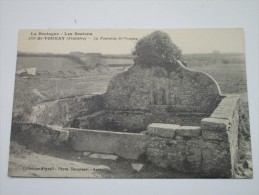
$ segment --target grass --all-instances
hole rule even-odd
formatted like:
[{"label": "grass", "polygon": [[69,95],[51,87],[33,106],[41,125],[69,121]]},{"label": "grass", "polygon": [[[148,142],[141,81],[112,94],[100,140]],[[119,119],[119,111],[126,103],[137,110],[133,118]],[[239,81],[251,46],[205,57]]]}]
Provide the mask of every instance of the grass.
[{"label": "grass", "polygon": [[[74,58],[61,55],[55,55],[51,54],[45,55],[18,55],[17,60],[17,71],[25,68],[29,68],[33,67],[37,68],[37,75],[24,77],[16,75],[14,99],[14,110],[30,107],[41,102],[80,95],[96,93],[104,93],[110,80],[118,73],[126,69],[119,67],[113,67],[114,64],[133,64],[133,59],[128,55],[120,55],[116,57],[115,55],[83,55],[84,54],[74,52]],[[245,112],[248,114],[248,109],[245,58],[243,54],[189,54],[184,56],[184,60],[187,64],[188,68],[198,71],[201,71],[212,75],[218,83],[223,93],[232,94],[240,94],[244,107]],[[75,56],[80,58],[82,60],[75,60]],[[83,60],[86,65],[81,65]],[[40,93],[35,93],[36,89]],[[87,67],[95,67],[93,68],[85,68]]]},{"label": "grass", "polygon": [[240,95],[243,111],[248,119],[249,118],[248,107],[247,84],[246,73],[245,58],[244,54],[233,54],[190,54],[185,56],[185,61],[190,69],[204,72],[211,75],[218,83],[220,87],[223,94],[238,94]]}]

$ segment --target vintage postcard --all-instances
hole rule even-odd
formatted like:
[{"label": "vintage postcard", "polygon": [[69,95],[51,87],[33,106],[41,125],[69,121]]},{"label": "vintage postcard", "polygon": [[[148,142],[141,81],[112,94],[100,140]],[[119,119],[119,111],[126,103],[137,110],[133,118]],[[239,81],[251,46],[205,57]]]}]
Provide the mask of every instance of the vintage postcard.
[{"label": "vintage postcard", "polygon": [[252,178],[253,174],[250,135],[244,42],[242,29],[75,29],[50,29],[34,30],[27,29],[19,31],[11,136],[8,176],[17,177],[74,177],[97,178]]}]

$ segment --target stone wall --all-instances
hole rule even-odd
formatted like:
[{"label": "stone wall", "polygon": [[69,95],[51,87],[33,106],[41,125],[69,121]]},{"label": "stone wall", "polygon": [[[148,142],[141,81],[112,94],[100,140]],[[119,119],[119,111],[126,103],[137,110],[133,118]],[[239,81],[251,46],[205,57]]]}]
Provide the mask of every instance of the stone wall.
[{"label": "stone wall", "polygon": [[208,113],[213,111],[217,106],[222,97],[221,96],[221,92],[219,87],[216,81],[209,75],[205,73],[200,72],[196,72],[188,69],[179,62],[179,68],[175,71],[171,72],[170,77],[170,99],[172,106],[172,111],[177,112],[187,111],[196,112],[206,112]]},{"label": "stone wall", "polygon": [[[42,145],[51,144],[58,145],[64,143],[69,143],[74,150],[115,154],[127,159],[137,159],[144,155],[154,164],[158,166],[182,172],[190,173],[194,173],[201,177],[218,178],[229,178],[234,177],[234,170],[236,162],[238,145],[239,110],[240,108],[238,96],[230,95],[226,95],[221,101],[218,106],[210,116],[202,119],[199,126],[190,126],[175,124],[155,123],[149,124],[146,130],[140,133],[128,133],[109,131],[105,131],[86,129],[64,128],[58,128],[54,126],[31,123],[13,123],[12,128],[12,139],[17,139],[22,141],[26,144],[37,144]],[[105,113],[98,113],[101,115]]]},{"label": "stone wall", "polygon": [[150,106],[155,105],[167,105],[171,112],[193,112],[208,113],[213,111],[218,104],[221,98],[221,93],[217,82],[210,76],[204,73],[192,71],[184,67],[180,61],[178,61],[178,67],[174,70],[170,72],[166,71],[164,68],[156,66],[146,67],[135,65],[129,70],[115,76],[110,82],[108,86],[107,91],[104,97],[106,109],[117,110],[150,110]]},{"label": "stone wall", "polygon": [[148,127],[147,134],[151,135],[151,140],[148,144],[147,149],[147,157],[155,164],[162,167],[176,169],[174,170],[185,172],[193,172],[199,174],[201,177],[224,178],[234,177],[235,160],[236,161],[238,145],[239,103],[239,96],[226,96],[212,114],[209,118],[202,119],[201,123],[201,127],[164,124],[153,124]]},{"label": "stone wall", "polygon": [[70,98],[63,99],[47,102],[42,103],[32,107],[30,115],[26,118],[28,118],[26,122],[37,123],[48,124],[52,125],[65,126],[69,125],[71,121],[75,118],[79,116],[92,114],[93,113],[103,109],[103,99],[101,95],[84,95],[86,96],[81,96]]},{"label": "stone wall", "polygon": [[151,76],[153,72],[157,69],[162,71],[165,69],[157,67],[149,68],[144,68],[140,66],[134,66],[127,71],[119,74],[114,77],[110,82],[107,88],[107,91],[104,97],[105,101],[105,105],[106,109],[117,110],[148,110],[148,106],[151,100],[150,98],[151,86]]},{"label": "stone wall", "polygon": [[182,126],[178,125],[158,124],[152,124],[148,127],[147,134],[151,136],[151,140],[148,144],[147,149],[147,156],[149,160],[158,166],[162,167],[177,170],[175,171],[188,172],[201,173],[201,167],[202,161],[201,148],[195,144],[191,145],[194,140],[200,140],[201,136],[201,128],[196,126]]},{"label": "stone wall", "polygon": [[66,130],[56,126],[47,125],[35,123],[19,123],[13,122],[12,124],[12,128],[11,132],[12,134],[10,139],[15,140],[27,146],[29,145],[33,147],[34,146],[55,145],[59,145],[65,142],[69,139],[69,131]]},{"label": "stone wall", "polygon": [[[228,154],[228,158],[232,159],[225,165],[231,167],[229,174],[234,174],[234,170],[237,158],[238,144],[238,136],[239,131],[238,131],[240,119],[240,100],[238,95],[226,95],[226,97],[220,102],[219,106],[215,109],[210,118],[206,118],[202,120],[203,136],[205,140],[214,140],[219,142],[224,145],[228,148],[230,152]],[[210,167],[210,170],[206,170],[209,172],[214,167]]]}]

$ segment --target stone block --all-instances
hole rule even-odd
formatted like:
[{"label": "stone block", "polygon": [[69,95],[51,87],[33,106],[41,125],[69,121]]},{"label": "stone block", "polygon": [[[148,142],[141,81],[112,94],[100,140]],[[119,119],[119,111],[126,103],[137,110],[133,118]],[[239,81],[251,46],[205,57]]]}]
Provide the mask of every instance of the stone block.
[{"label": "stone block", "polygon": [[202,167],[202,172],[203,176],[207,177],[216,178],[228,178],[232,177],[232,172],[231,159],[230,151],[227,149],[215,147],[216,148],[210,149],[202,149],[202,160],[203,158]]},{"label": "stone block", "polygon": [[114,154],[122,157],[128,159],[138,159],[140,155],[145,153],[146,147],[150,137],[144,134],[128,133],[115,132],[107,131],[78,129],[68,128],[71,134],[72,140],[71,144],[73,149],[79,151],[86,151],[99,153]]},{"label": "stone block", "polygon": [[176,145],[177,141],[176,143],[176,140],[167,140],[166,138],[156,137],[155,138],[157,139],[154,139],[150,140],[150,141],[147,146],[147,148],[157,148],[163,150],[168,147],[174,145]]},{"label": "stone block", "polygon": [[178,128],[176,131],[176,135],[178,136],[189,137],[199,137],[197,136],[201,135],[201,128],[197,126],[181,126],[179,130]]},{"label": "stone block", "polygon": [[157,123],[153,123],[149,125],[148,124],[147,130],[147,134],[154,136],[165,137],[169,137],[173,138],[175,135],[175,131],[180,128],[180,125],[170,124]]},{"label": "stone block", "polygon": [[184,138],[182,136],[176,135],[175,138],[175,140],[183,140]]},{"label": "stone block", "polygon": [[168,166],[175,170],[182,171],[182,172],[186,172],[190,171],[185,165],[187,148],[185,142],[178,142],[179,144],[173,146],[165,152],[167,152],[167,158],[163,160],[167,160],[168,162]]},{"label": "stone block", "polygon": [[233,112],[230,112],[227,108],[224,110],[216,109],[211,115],[210,117],[213,118],[225,119],[229,119],[230,120],[233,114]]},{"label": "stone block", "polygon": [[222,99],[218,106],[211,115],[210,117],[213,118],[228,119],[230,122],[233,116],[233,113],[239,101],[239,96],[235,95],[228,95]]},{"label": "stone block", "polygon": [[83,152],[84,157],[85,156],[87,156],[91,153],[89,152]]},{"label": "stone block", "polygon": [[97,159],[112,160],[117,160],[118,156],[109,154],[92,154],[88,157]]},{"label": "stone block", "polygon": [[163,150],[156,148],[147,148],[147,156],[150,161],[156,165],[161,167],[166,168],[168,167],[168,162],[169,161],[165,160],[166,155],[164,151],[165,150]]},{"label": "stone block", "polygon": [[228,132],[213,130],[202,130],[202,135],[204,139],[215,140],[217,140],[227,142],[228,140]]},{"label": "stone block", "polygon": [[132,163],[131,165],[133,169],[134,170],[138,172],[142,171],[141,170],[144,166],[144,164],[138,163]]},{"label": "stone block", "polygon": [[186,141],[187,145],[188,148],[192,148],[196,147],[201,148],[206,147],[205,144],[204,140],[200,137],[198,138],[200,139],[194,139],[188,140]]},{"label": "stone block", "polygon": [[225,119],[211,118],[205,118],[201,120],[201,129],[211,130],[215,130],[224,131],[228,130],[229,126],[229,120]]},{"label": "stone block", "polygon": [[193,172],[198,173],[201,171],[202,157],[201,148],[195,147],[194,148],[190,148],[186,151],[186,155],[185,170],[189,172]]},{"label": "stone block", "polygon": [[150,161],[158,166],[166,168],[169,167],[179,170],[181,169],[181,164],[184,159],[184,156],[186,148],[186,142],[183,140],[177,140],[165,138],[157,137],[151,137],[151,139],[147,146],[147,156]]},{"label": "stone block", "polygon": [[185,172],[184,169],[185,171],[184,164],[185,157],[184,155],[184,151],[178,150],[177,151],[168,153],[167,156],[168,166],[173,169],[176,170]]}]

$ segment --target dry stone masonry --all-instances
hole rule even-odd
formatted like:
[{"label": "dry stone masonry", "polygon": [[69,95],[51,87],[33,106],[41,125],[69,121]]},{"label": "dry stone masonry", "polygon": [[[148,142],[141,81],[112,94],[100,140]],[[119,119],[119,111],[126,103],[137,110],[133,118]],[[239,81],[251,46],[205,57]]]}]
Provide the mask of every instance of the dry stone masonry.
[{"label": "dry stone masonry", "polygon": [[217,105],[221,98],[221,93],[218,85],[214,79],[204,73],[196,72],[190,70],[184,67],[179,60],[177,69],[171,72],[167,72],[165,68],[158,67],[154,66],[150,67],[143,67],[136,65],[132,67],[129,71],[119,74],[113,78],[108,86],[105,96],[105,105],[106,109],[117,110],[142,110],[147,111],[153,108],[160,109],[166,108],[172,112],[189,112],[204,113],[211,112]]},{"label": "dry stone masonry", "polygon": [[90,114],[103,109],[103,97],[100,95],[85,95],[83,96],[79,96],[63,99],[46,102],[33,106],[31,110],[31,114],[29,116],[26,120],[27,122],[36,123],[42,123],[61,126],[66,126],[75,118],[79,116],[86,115]]},{"label": "dry stone masonry", "polygon": [[[193,126],[185,126],[162,124],[153,124],[149,125],[147,133],[151,136],[151,140],[148,144],[147,149],[147,155],[150,160],[159,166],[167,168],[172,168],[179,171],[186,172],[193,172],[198,173],[202,176],[207,177],[231,177],[234,175],[234,171],[236,158],[238,138],[239,112],[239,96],[226,96],[212,114],[210,118],[204,118],[201,122],[201,127]],[[223,106],[225,111],[221,110]]]},{"label": "dry stone masonry", "polygon": [[232,95],[225,95],[215,110],[209,117],[201,119],[200,125],[190,126],[176,124],[158,123],[150,123],[144,131],[140,133],[130,133],[84,129],[68,128],[58,128],[54,126],[32,123],[13,123],[12,132],[22,140],[28,140],[32,143],[37,143],[41,145],[51,144],[58,145],[66,142],[71,144],[72,149],[79,151],[88,151],[100,153],[114,154],[127,159],[138,159],[144,155],[153,163],[158,166],[183,172],[190,173],[194,173],[202,177],[209,177],[216,178],[220,177],[225,178],[233,177],[237,153],[238,145],[239,111],[239,97]]}]

